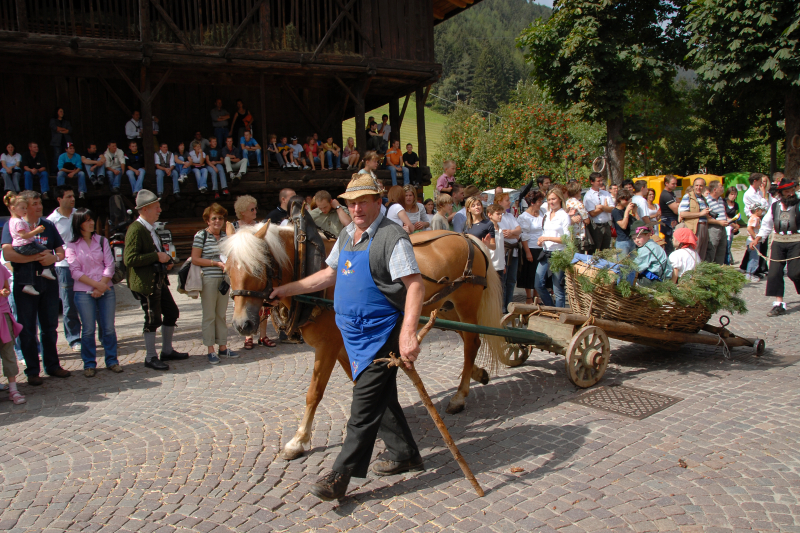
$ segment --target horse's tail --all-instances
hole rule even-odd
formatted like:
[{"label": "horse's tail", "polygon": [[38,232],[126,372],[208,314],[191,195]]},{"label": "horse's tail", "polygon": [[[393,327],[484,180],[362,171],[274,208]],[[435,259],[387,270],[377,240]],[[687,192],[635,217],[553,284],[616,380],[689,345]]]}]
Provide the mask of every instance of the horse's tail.
[{"label": "horse's tail", "polygon": [[[471,237],[474,242],[480,246],[486,263],[486,272],[487,286],[482,295],[477,314],[478,325],[495,328],[501,328],[503,291],[502,282],[491,261],[489,251],[479,239]],[[505,350],[505,340],[501,337],[490,335],[482,335],[481,346],[476,363],[487,370],[491,374],[496,374],[499,369],[501,360]]]}]

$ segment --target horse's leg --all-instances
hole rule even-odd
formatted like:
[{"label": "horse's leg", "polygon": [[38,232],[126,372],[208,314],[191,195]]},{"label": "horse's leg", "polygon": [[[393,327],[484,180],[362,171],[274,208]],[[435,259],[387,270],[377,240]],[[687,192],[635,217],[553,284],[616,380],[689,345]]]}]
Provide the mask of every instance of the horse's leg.
[{"label": "horse's leg", "polygon": [[471,375],[472,379],[484,385],[488,384],[490,380],[489,373],[485,369],[473,364]]},{"label": "horse's leg", "polygon": [[465,400],[469,393],[470,380],[475,373],[474,362],[480,346],[480,339],[478,334],[463,332],[461,334],[464,344],[464,365],[459,386],[457,392],[450,400],[446,412],[449,414],[455,414],[464,410],[465,406]]}]

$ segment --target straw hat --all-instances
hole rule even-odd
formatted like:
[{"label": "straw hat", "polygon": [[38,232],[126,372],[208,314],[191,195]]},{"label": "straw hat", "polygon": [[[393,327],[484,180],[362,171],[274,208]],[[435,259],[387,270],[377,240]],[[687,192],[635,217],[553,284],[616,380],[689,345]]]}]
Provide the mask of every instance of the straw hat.
[{"label": "straw hat", "polygon": [[369,195],[376,195],[380,196],[382,189],[375,179],[369,174],[353,174],[345,192],[338,196],[345,200],[353,200],[362,196]]}]

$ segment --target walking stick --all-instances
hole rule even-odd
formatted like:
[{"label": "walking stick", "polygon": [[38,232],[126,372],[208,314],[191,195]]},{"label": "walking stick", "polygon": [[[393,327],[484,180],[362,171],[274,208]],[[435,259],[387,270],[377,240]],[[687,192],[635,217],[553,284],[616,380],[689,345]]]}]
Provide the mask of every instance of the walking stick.
[{"label": "walking stick", "polygon": [[[404,360],[396,357],[394,353],[390,353],[389,358],[377,359],[378,362],[387,362],[389,367],[397,366],[405,372],[415,386],[422,401],[442,436],[448,448],[456,460],[467,480],[471,483],[479,497],[484,497],[484,492],[455,444],[438,412],[434,406],[425,388],[419,375],[414,367],[413,362],[409,362],[411,368],[407,368]],[[425,336],[433,326],[436,319],[437,311],[435,310],[431,313],[429,322],[425,325],[417,335],[417,339],[420,344]]]}]

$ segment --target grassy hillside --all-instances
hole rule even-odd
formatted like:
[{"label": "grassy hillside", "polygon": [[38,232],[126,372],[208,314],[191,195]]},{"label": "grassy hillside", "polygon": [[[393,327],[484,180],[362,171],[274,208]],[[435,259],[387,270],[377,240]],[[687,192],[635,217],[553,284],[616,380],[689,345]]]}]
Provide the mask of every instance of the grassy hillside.
[{"label": "grassy hillside", "polygon": [[[442,133],[447,117],[427,107],[425,113],[428,163],[435,175],[441,165],[431,159],[437,152],[441,143]],[[416,152],[418,147],[416,107],[413,96],[409,102],[403,121],[401,132],[401,147],[405,152],[405,145],[410,142]],[[343,141],[351,136],[355,138],[355,119],[351,118],[342,124]],[[367,112],[365,117],[374,116],[379,123],[383,114],[389,114],[389,108],[388,104],[384,106]],[[402,110],[403,99],[400,99],[400,109]]]}]

